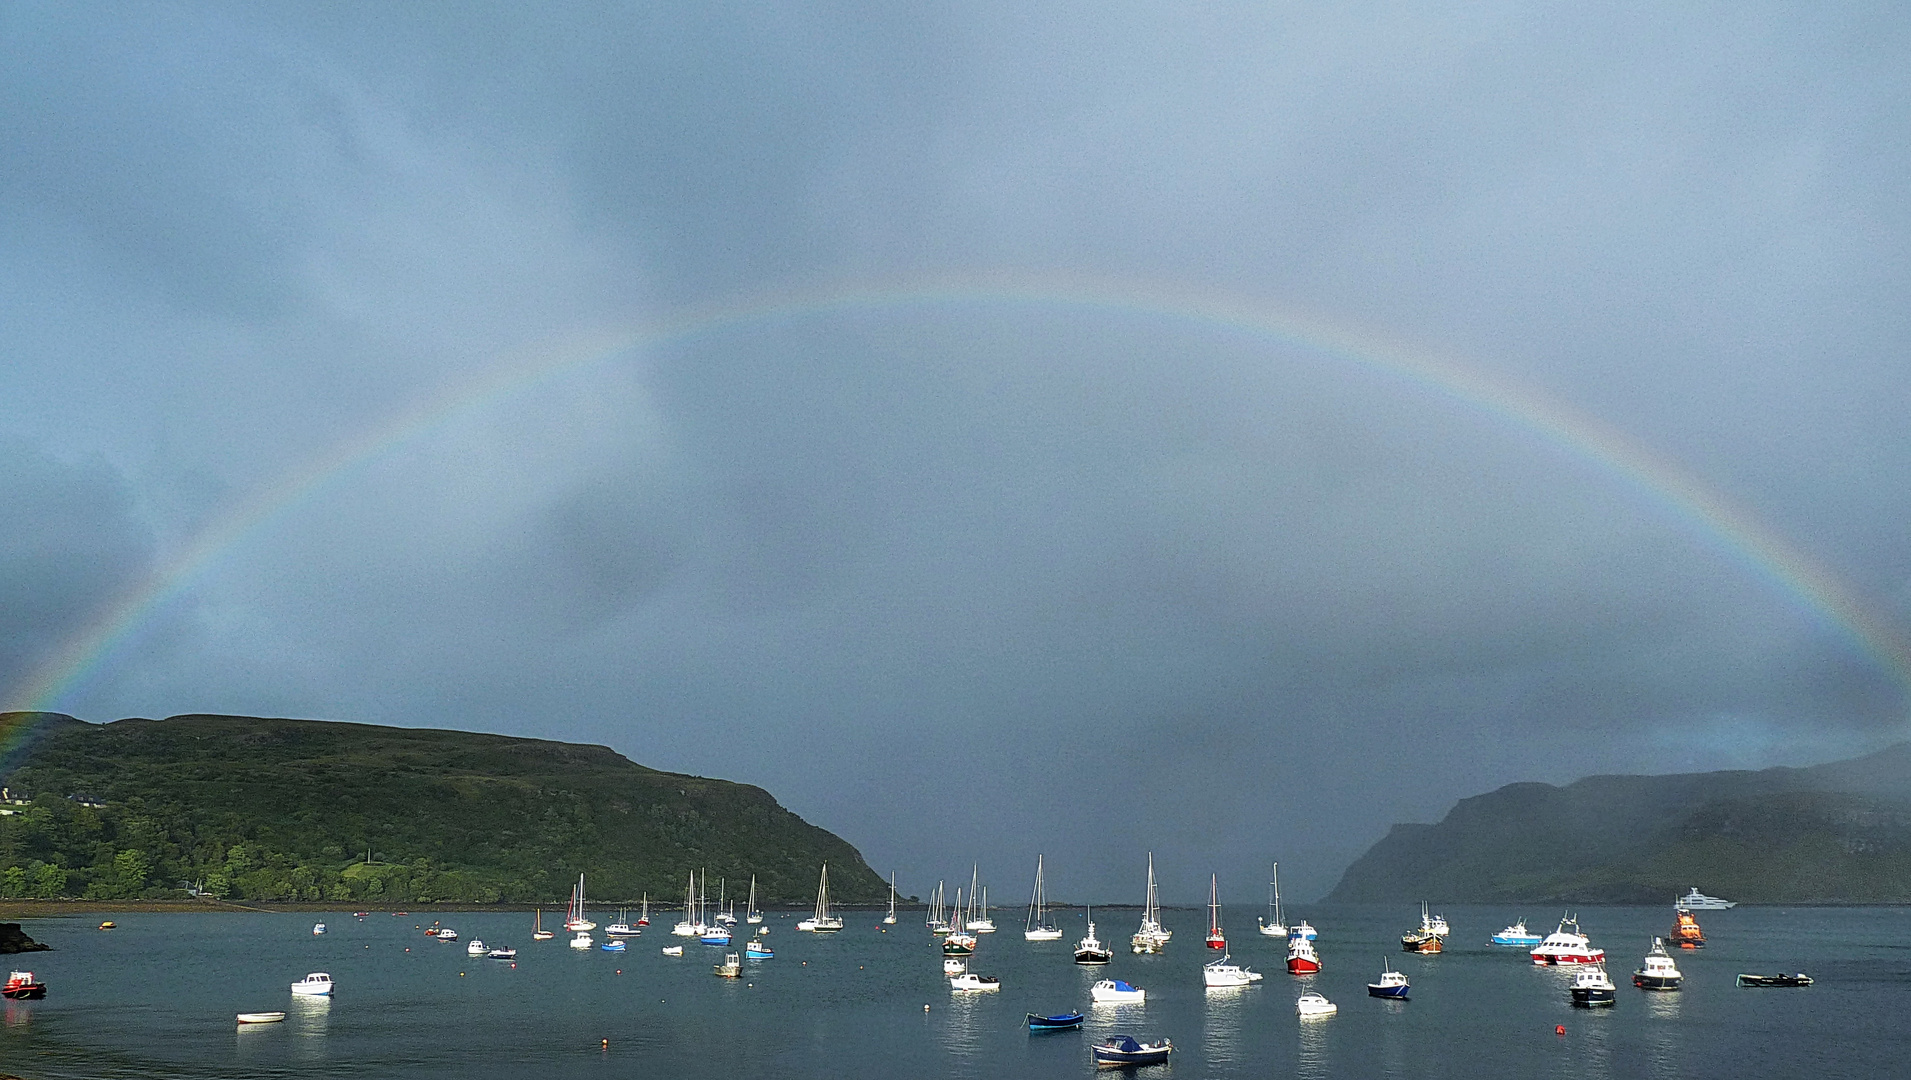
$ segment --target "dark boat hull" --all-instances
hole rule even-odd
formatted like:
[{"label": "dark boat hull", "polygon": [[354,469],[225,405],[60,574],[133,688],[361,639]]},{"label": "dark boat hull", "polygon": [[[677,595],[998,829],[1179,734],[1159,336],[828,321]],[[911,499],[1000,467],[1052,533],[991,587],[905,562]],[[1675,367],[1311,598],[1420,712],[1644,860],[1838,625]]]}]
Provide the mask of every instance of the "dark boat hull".
[{"label": "dark boat hull", "polygon": [[1112,957],[1112,952],[1089,952],[1076,952],[1074,961],[1079,965],[1103,965],[1109,963]]},{"label": "dark boat hull", "polygon": [[1170,1052],[1168,1048],[1153,1050],[1144,1050],[1130,1053],[1098,1046],[1093,1048],[1094,1060],[1098,1066],[1111,1067],[1129,1067],[1162,1064],[1167,1062]]},{"label": "dark boat hull", "polygon": [[1608,1006],[1616,1003],[1616,989],[1592,989],[1575,987],[1571,991],[1573,1005],[1587,1007]]},{"label": "dark boat hull", "polygon": [[1679,990],[1682,984],[1683,976],[1658,976],[1648,975],[1643,972],[1635,972],[1632,978],[1633,984],[1637,987],[1648,990]]},{"label": "dark boat hull", "polygon": [[1368,983],[1367,990],[1371,997],[1395,1000],[1409,1000],[1409,986],[1381,986]]},{"label": "dark boat hull", "polygon": [[1741,973],[1737,977],[1737,985],[1743,987],[1804,987],[1812,985],[1813,979],[1801,973],[1796,975],[1750,975]]},{"label": "dark boat hull", "polygon": [[1035,1014],[1027,1014],[1027,1027],[1032,1031],[1058,1031],[1079,1029],[1083,1024],[1086,1016],[1079,1013],[1057,1016],[1042,1016]]},{"label": "dark boat hull", "polygon": [[6,998],[14,1000],[34,1000],[46,998],[47,988],[45,984],[32,984],[25,986],[7,988],[2,992]]}]

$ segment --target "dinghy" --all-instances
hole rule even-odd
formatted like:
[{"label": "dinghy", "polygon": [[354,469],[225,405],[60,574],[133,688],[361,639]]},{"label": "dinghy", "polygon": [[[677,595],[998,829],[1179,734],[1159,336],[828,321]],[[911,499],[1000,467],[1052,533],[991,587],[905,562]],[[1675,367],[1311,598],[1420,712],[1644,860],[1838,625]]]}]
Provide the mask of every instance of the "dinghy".
[{"label": "dinghy", "polygon": [[1077,1029],[1083,1025],[1085,1016],[1077,1011],[1063,1014],[1049,1015],[1027,1014],[1026,1026],[1032,1031],[1057,1031]]},{"label": "dinghy", "polygon": [[287,1013],[280,1011],[270,1012],[253,1012],[237,1014],[237,1024],[261,1024],[283,1022]]},{"label": "dinghy", "polygon": [[1166,1063],[1172,1048],[1171,1042],[1165,1039],[1151,1043],[1141,1042],[1131,1036],[1119,1035],[1091,1047],[1092,1056],[1098,1065],[1137,1066]]}]

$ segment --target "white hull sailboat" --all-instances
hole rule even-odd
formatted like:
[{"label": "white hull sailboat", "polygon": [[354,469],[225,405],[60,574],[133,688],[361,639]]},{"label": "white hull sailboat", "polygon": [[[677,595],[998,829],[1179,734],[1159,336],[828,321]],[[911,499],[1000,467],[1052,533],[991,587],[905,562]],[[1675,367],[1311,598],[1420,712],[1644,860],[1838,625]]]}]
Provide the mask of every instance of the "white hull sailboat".
[{"label": "white hull sailboat", "polygon": [[895,877],[893,871],[890,881],[890,897],[889,910],[882,921],[883,925],[893,925],[897,923]]},{"label": "white hull sailboat", "polygon": [[564,927],[567,931],[580,932],[595,929],[597,925],[585,917],[585,890],[584,875],[580,873],[578,882],[574,889],[568,910]]},{"label": "white hull sailboat", "polygon": [[694,870],[689,872],[684,907],[684,918],[672,928],[672,936],[687,937],[700,937],[706,929],[702,924],[698,912],[696,881],[696,874]]},{"label": "white hull sailboat", "polygon": [[1172,932],[1163,927],[1160,922],[1158,898],[1151,851],[1148,857],[1147,887],[1143,916],[1138,930],[1131,938],[1132,951],[1137,954],[1161,952],[1172,936]]},{"label": "white hull sailboat", "polygon": [[834,933],[842,930],[844,924],[842,920],[831,915],[829,910],[828,893],[827,863],[823,863],[821,871],[815,912],[812,918],[800,921],[796,926],[799,930],[817,933]]},{"label": "white hull sailboat", "polygon": [[950,933],[952,929],[950,919],[945,907],[945,882],[939,881],[932,897],[927,920],[927,924],[932,934],[940,936]]},{"label": "white hull sailboat", "polygon": [[1050,923],[1047,917],[1044,879],[1043,856],[1038,853],[1038,864],[1031,898],[1030,911],[1025,927],[1025,939],[1029,941],[1053,941],[1062,939],[1063,931]]},{"label": "white hull sailboat", "polygon": [[750,925],[762,924],[764,916],[757,910],[755,902],[756,883],[754,873],[751,878],[750,891],[746,906],[745,922]]},{"label": "white hull sailboat", "polygon": [[[969,894],[971,910],[969,917],[964,920],[964,928],[973,933],[992,933],[997,930],[993,922],[987,915],[986,886],[978,886],[979,876],[979,864],[972,867],[972,882]],[[979,916],[975,911],[978,895],[980,899],[980,911]]]},{"label": "white hull sailboat", "polygon": [[1270,919],[1259,921],[1259,932],[1264,936],[1279,938],[1286,938],[1288,931],[1282,916],[1278,883],[1278,862],[1273,865],[1270,883]]},{"label": "white hull sailboat", "polygon": [[541,908],[538,908],[534,917],[534,929],[532,937],[534,941],[540,941],[551,940],[556,935],[551,931],[544,931],[541,926]]}]

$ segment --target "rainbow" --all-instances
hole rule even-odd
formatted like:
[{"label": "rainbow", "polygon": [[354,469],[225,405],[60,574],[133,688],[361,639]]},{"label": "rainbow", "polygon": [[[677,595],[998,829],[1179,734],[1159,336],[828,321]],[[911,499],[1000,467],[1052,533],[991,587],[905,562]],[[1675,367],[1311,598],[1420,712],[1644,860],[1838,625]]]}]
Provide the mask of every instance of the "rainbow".
[{"label": "rainbow", "polygon": [[[459,417],[524,392],[581,367],[733,330],[856,312],[883,313],[952,306],[1001,306],[1152,318],[1292,348],[1394,380],[1410,389],[1453,401],[1605,472],[1752,574],[1764,579],[1814,617],[1835,628],[1905,688],[1911,691],[1911,643],[1807,553],[1689,473],[1615,428],[1530,388],[1378,334],[1346,328],[1265,302],[1229,299],[1203,292],[1084,277],[984,274],[887,284],[848,284],[778,293],[683,312],[640,328],[598,333],[500,363],[476,380],[451,387],[366,429],[285,475],[205,528],[168,562],[104,611],[9,696],[28,709],[50,709],[86,682],[160,608],[179,595],[229,551],[286,509],[321,494],[350,472]],[[0,767],[7,747],[0,739]]]}]

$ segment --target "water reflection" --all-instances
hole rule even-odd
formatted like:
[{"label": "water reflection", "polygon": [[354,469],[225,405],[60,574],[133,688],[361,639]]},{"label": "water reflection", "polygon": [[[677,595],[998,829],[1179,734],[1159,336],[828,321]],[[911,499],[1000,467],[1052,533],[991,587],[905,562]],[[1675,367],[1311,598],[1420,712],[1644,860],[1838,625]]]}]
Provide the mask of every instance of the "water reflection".
[{"label": "water reflection", "polygon": [[1303,1080],[1324,1080],[1332,1072],[1331,1035],[1336,1018],[1332,1016],[1299,1017],[1298,1047],[1295,1074]]},{"label": "water reflection", "polygon": [[326,1056],[324,1038],[327,1033],[332,1000],[329,996],[294,996],[287,1011],[285,1025],[293,1040],[292,1056],[295,1061],[310,1062],[324,1060]]},{"label": "water reflection", "polygon": [[11,1028],[24,1026],[30,1022],[32,1015],[32,1007],[28,1004],[10,999],[5,999],[4,1022],[6,1027]]},{"label": "water reflection", "polygon": [[934,1007],[932,1014],[940,1014],[940,1021],[937,1025],[939,1039],[949,1059],[956,1061],[968,1061],[973,1059],[980,1045],[978,1013],[981,994],[953,993],[946,1003]]},{"label": "water reflection", "polygon": [[1208,1066],[1240,1064],[1243,1055],[1242,1039],[1250,995],[1257,1003],[1263,995],[1249,987],[1210,987],[1205,990],[1205,1006],[1202,1031],[1203,1055]]}]

